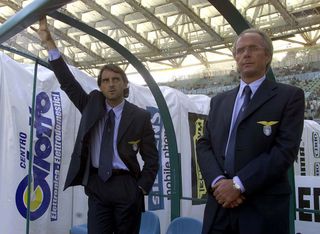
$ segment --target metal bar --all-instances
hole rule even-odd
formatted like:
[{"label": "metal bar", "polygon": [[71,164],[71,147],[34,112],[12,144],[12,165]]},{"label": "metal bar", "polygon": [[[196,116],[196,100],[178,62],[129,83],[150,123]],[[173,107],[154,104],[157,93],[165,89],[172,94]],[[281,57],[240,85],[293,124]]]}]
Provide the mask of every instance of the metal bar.
[{"label": "metal bar", "polygon": [[320,214],[320,210],[306,209],[296,208],[296,211],[307,213]]},{"label": "metal bar", "polygon": [[44,13],[51,12],[70,2],[72,0],[54,0],[56,1],[48,0],[38,0],[32,2],[14,15],[10,18],[4,23],[0,27],[0,44],[6,41],[32,24],[38,20]]},{"label": "metal bar", "polygon": [[10,52],[14,53],[29,59],[33,61],[37,61],[38,63],[39,64],[51,70],[50,65],[45,61],[37,57],[32,54],[23,52],[11,47],[5,46],[0,44],[0,49],[6,50]]},{"label": "metal bar", "polygon": [[296,207],[295,198],[296,200],[295,193],[295,184],[294,169],[292,165],[289,169],[287,174],[288,174],[289,183],[290,183],[293,192],[291,193],[290,198],[289,215],[289,224],[290,222],[289,230],[290,228],[289,233],[294,234],[295,232],[295,218],[296,214],[295,209],[296,211]]},{"label": "metal bar", "polygon": [[30,224],[30,213],[31,193],[31,186],[33,183],[32,167],[33,165],[33,140],[34,122],[35,108],[36,88],[37,74],[38,66],[38,62],[37,59],[35,64],[34,71],[33,90],[32,97],[32,101],[30,127],[30,135],[29,150],[29,154],[28,173],[28,178],[27,197],[27,205],[26,224],[26,234],[29,234]]},{"label": "metal bar", "polygon": [[[230,25],[238,35],[244,30],[252,27],[249,23],[241,14],[236,8],[230,1],[212,0],[208,0],[220,13],[228,22]],[[267,73],[267,78],[272,79],[274,80],[275,78],[271,68],[270,68]]]}]

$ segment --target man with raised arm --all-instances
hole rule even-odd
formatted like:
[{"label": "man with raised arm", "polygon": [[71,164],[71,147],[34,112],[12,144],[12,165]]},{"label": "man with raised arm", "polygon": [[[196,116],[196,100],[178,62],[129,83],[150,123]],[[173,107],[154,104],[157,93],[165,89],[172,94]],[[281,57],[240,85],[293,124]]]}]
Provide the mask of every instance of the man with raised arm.
[{"label": "man with raised arm", "polygon": [[[63,60],[48,29],[46,17],[40,20],[37,32],[43,44],[48,50],[50,64],[61,86],[76,107],[82,115],[76,140],[65,184],[65,189],[70,186],[81,185],[85,186],[85,192],[88,197],[88,234],[107,234],[111,233],[124,234],[139,234],[141,214],[144,210],[144,197],[152,188],[158,169],[158,153],[155,142],[154,133],[150,119],[150,114],[146,111],[125,100],[129,92],[127,76],[121,68],[113,64],[108,64],[102,67],[98,76],[97,82],[100,90],[95,90],[87,94],[76,80]],[[138,151],[144,163],[141,171],[137,158]]]}]

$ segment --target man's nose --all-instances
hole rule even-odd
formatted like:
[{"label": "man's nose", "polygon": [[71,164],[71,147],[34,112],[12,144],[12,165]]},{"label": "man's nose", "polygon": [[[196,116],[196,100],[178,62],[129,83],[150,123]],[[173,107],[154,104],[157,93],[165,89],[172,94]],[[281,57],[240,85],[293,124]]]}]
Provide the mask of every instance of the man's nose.
[{"label": "man's nose", "polygon": [[244,47],[244,52],[243,53],[245,56],[251,54],[252,54],[251,48],[250,47],[246,47],[245,49]]},{"label": "man's nose", "polygon": [[243,56],[246,57],[251,56],[252,55],[252,51],[248,48],[246,48],[243,53]]}]

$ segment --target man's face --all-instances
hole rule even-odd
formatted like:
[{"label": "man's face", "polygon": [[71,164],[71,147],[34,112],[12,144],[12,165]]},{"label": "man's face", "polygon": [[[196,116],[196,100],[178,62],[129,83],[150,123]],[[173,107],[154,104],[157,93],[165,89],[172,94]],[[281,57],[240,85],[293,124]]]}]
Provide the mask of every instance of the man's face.
[{"label": "man's face", "polygon": [[241,74],[241,78],[247,83],[252,82],[262,77],[266,72],[266,64],[270,61],[271,57],[266,51],[264,42],[260,35],[256,33],[246,33],[239,38],[236,44],[235,52],[234,56],[237,64],[238,70]]},{"label": "man's face", "polygon": [[126,90],[127,84],[123,80],[120,74],[109,70],[104,70],[101,75],[101,82],[100,89],[106,98],[108,103],[112,106],[115,106],[119,104],[123,101],[124,97],[123,98],[124,90],[125,88]]}]

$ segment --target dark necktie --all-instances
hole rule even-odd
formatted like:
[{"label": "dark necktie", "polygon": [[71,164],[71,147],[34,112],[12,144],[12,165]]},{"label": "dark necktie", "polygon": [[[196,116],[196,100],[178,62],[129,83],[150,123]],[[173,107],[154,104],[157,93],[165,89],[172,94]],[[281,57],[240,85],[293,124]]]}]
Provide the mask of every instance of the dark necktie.
[{"label": "dark necktie", "polygon": [[107,181],[110,177],[112,173],[112,163],[114,151],[113,150],[113,146],[115,115],[113,111],[114,110],[110,110],[104,127],[101,143],[100,154],[99,165],[98,174],[103,181]]},{"label": "dark necktie", "polygon": [[249,86],[250,85],[246,85],[243,92],[245,96],[244,95],[244,100],[232,129],[230,136],[227,150],[225,158],[225,168],[227,172],[230,176],[234,176],[234,172],[235,168],[234,166],[235,156],[235,145],[237,133],[238,123],[242,120],[244,112],[249,103],[251,94],[251,90]]}]

